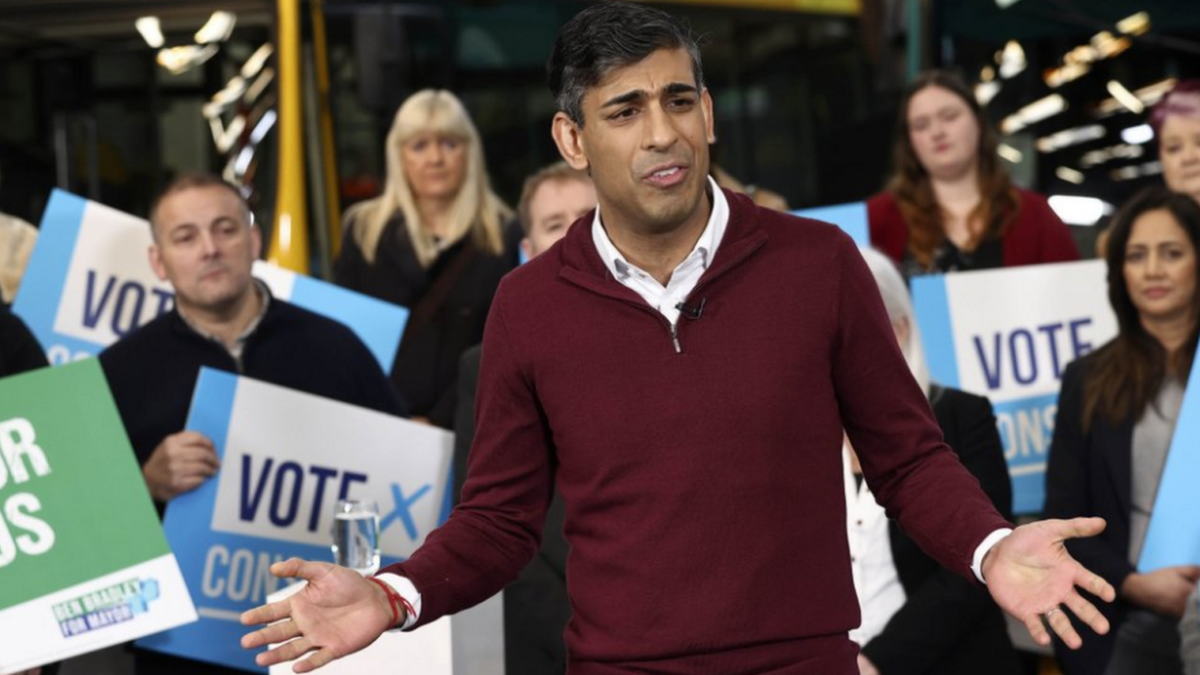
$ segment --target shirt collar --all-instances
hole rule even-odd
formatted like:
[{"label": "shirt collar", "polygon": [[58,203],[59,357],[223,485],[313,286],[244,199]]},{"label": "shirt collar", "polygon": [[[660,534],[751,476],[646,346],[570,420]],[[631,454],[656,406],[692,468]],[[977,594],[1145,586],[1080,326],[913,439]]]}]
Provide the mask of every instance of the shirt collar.
[{"label": "shirt collar", "polygon": [[[698,256],[703,268],[708,268],[724,235],[729,219],[729,208],[727,199],[713,178],[708,176],[708,191],[712,197],[712,209],[706,226],[689,255],[685,257],[684,262]],[[597,205],[592,223],[592,238],[598,252],[609,272],[618,280],[627,278],[636,267],[627,261],[611,241],[601,222],[600,206]]]},{"label": "shirt collar", "polygon": [[254,289],[262,301],[260,311],[237,338],[232,348],[224,344],[219,338],[203,329],[187,317],[183,310],[176,304],[175,309],[180,317],[191,330],[202,337],[219,345],[228,352],[240,363],[240,358],[246,342],[256,331],[266,314],[272,299],[271,293],[265,283],[259,279],[253,278]]}]

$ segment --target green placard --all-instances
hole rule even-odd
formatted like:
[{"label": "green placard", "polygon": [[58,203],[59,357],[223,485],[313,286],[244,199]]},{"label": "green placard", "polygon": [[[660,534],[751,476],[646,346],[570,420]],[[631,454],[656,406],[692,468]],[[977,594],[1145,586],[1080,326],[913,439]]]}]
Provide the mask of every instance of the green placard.
[{"label": "green placard", "polygon": [[89,359],[60,368],[44,369],[0,380],[0,610],[169,553],[168,548],[132,450],[97,359]]}]

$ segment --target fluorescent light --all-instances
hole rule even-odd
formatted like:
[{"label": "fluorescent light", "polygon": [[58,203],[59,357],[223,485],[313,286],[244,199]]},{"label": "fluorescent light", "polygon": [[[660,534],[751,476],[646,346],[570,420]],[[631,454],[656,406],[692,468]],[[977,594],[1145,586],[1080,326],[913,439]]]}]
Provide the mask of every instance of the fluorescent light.
[{"label": "fluorescent light", "polygon": [[997,154],[1011,163],[1016,164],[1021,162],[1023,158],[1023,153],[1019,150],[1005,143],[998,144]]},{"label": "fluorescent light", "polygon": [[1130,111],[1136,114],[1140,114],[1144,112],[1145,107],[1141,100],[1116,80],[1110,80],[1106,85],[1107,91],[1122,105]]},{"label": "fluorescent light", "polygon": [[1162,173],[1162,165],[1160,161],[1155,160],[1137,165],[1123,167],[1110,172],[1110,178],[1115,181],[1130,180],[1136,179],[1142,177],[1154,176]]},{"label": "fluorescent light", "polygon": [[157,56],[157,63],[173,74],[177,75],[205,62],[217,53],[217,47],[211,44],[202,46],[190,45],[159,49]]},{"label": "fluorescent light", "polygon": [[247,60],[241,68],[240,75],[248,80],[252,78],[261,71],[267,60],[273,52],[273,46],[269,43],[263,43]]},{"label": "fluorescent light", "polygon": [[147,16],[138,18],[135,22],[135,27],[149,47],[155,49],[161,48],[165,43],[165,39],[161,29],[160,20],[155,16]]},{"label": "fluorescent light", "polygon": [[1141,173],[1137,166],[1127,166],[1112,170],[1110,173],[1110,178],[1115,181],[1132,180],[1140,177]]},{"label": "fluorescent light", "polygon": [[1010,40],[1006,44],[999,56],[999,74],[1002,79],[1010,79],[1024,70],[1027,65],[1026,57],[1024,51],[1019,43],[1014,40]]},{"label": "fluorescent light", "polygon": [[229,38],[236,23],[236,15],[230,12],[222,11],[215,11],[203,27],[195,33],[194,37],[196,44],[206,44],[225,41]]},{"label": "fluorescent light", "polygon": [[1107,134],[1103,125],[1095,124],[1063,130],[1037,139],[1037,149],[1043,153],[1049,153],[1074,145],[1102,138]]},{"label": "fluorescent light", "polygon": [[1135,145],[1147,143],[1153,139],[1153,131],[1149,124],[1142,124],[1124,129],[1121,133],[1122,140],[1126,143]]},{"label": "fluorescent light", "polygon": [[1126,37],[1116,37],[1107,31],[1102,31],[1091,38],[1091,44],[1095,51],[1098,59],[1102,59],[1111,58],[1127,50],[1132,46],[1132,42]]},{"label": "fluorescent light", "polygon": [[1103,216],[1112,213],[1113,209],[1112,205],[1096,198],[1088,197],[1057,195],[1051,195],[1048,200],[1051,207],[1063,222],[1070,224],[1084,226],[1092,226]]},{"label": "fluorescent light", "polygon": [[985,107],[1001,90],[1001,83],[997,80],[989,80],[976,85],[974,89],[974,94],[978,104]]},{"label": "fluorescent light", "polygon": [[1126,35],[1140,35],[1146,33],[1149,29],[1151,25],[1149,13],[1142,11],[1123,19],[1116,24],[1117,30]]},{"label": "fluorescent light", "polygon": [[1118,144],[1107,148],[1086,152],[1079,161],[1084,168],[1094,167],[1114,159],[1136,159],[1142,157],[1145,151],[1143,145]]},{"label": "fluorescent light", "polygon": [[997,6],[1001,9],[1007,9],[1021,0],[995,0]]},{"label": "fluorescent light", "polygon": [[1006,136],[1061,112],[1067,108],[1067,101],[1060,94],[1052,94],[1027,105],[1003,120],[1001,124],[1002,131]]},{"label": "fluorescent light", "polygon": [[1056,88],[1066,83],[1076,80],[1089,72],[1091,68],[1090,63],[1080,62],[1073,62],[1062,65],[1063,66],[1045,71],[1043,78],[1048,87]]},{"label": "fluorescent light", "polygon": [[[1177,81],[1175,78],[1167,78],[1133,91],[1133,93],[1144,106],[1152,106],[1175,87]],[[1103,118],[1126,110],[1125,106],[1115,98],[1110,98],[1099,103],[1096,107],[1095,117]]]},{"label": "fluorescent light", "polygon": [[1059,166],[1055,173],[1057,177],[1067,182],[1075,184],[1082,184],[1085,178],[1083,173],[1077,170],[1064,166]]}]

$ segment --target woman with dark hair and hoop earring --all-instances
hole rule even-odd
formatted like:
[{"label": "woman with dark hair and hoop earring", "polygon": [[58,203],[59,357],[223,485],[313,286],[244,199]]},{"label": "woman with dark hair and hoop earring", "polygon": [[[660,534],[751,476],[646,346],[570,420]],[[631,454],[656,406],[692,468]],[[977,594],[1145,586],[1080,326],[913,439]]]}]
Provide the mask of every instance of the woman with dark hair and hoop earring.
[{"label": "woman with dark hair and hoop earring", "polygon": [[1057,654],[1066,674],[1100,675],[1182,673],[1178,621],[1200,575],[1200,567],[1189,565],[1144,572],[1136,569],[1197,344],[1200,304],[1196,288],[1200,226],[1200,207],[1192,198],[1154,186],[1139,193],[1114,216],[1107,253],[1109,299],[1118,320],[1118,336],[1098,350],[1069,364],[1064,374],[1047,471],[1045,516],[1055,518],[1085,513],[1107,519],[1107,529],[1096,538],[1066,544],[1071,554],[1118,589],[1118,601],[1100,607],[1113,625],[1109,633],[1101,637],[1081,626],[1082,648],[1074,652],[1058,644]]},{"label": "woman with dark hair and hoop earring", "polygon": [[464,106],[450,91],[426,89],[411,95],[398,110],[386,141],[387,179],[381,196],[354,206],[347,211],[344,241],[333,273],[335,283],[408,308],[410,313],[390,376],[416,419],[453,430],[458,362],[463,351],[481,341],[485,319],[500,278],[516,266],[518,229],[512,226],[513,212],[490,190],[480,137]]},{"label": "woman with dark hair and hoop earring", "polygon": [[907,279],[920,274],[1078,260],[1079,254],[1070,232],[1041,195],[1014,186],[997,153],[998,139],[984,112],[961,79],[947,71],[935,70],[922,73],[904,92],[897,119],[894,150],[894,173],[885,191],[867,201],[871,244],[894,259]]}]

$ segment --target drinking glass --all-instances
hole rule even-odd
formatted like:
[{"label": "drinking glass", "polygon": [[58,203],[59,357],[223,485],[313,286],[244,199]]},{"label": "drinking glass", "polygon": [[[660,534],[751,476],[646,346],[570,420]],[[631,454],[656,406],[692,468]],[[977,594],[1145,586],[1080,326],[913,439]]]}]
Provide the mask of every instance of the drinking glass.
[{"label": "drinking glass", "polygon": [[357,500],[340,500],[336,503],[332,533],[332,551],[335,563],[353,570],[365,576],[371,575],[380,568],[380,552],[378,540],[379,520],[378,508],[375,504]]}]

